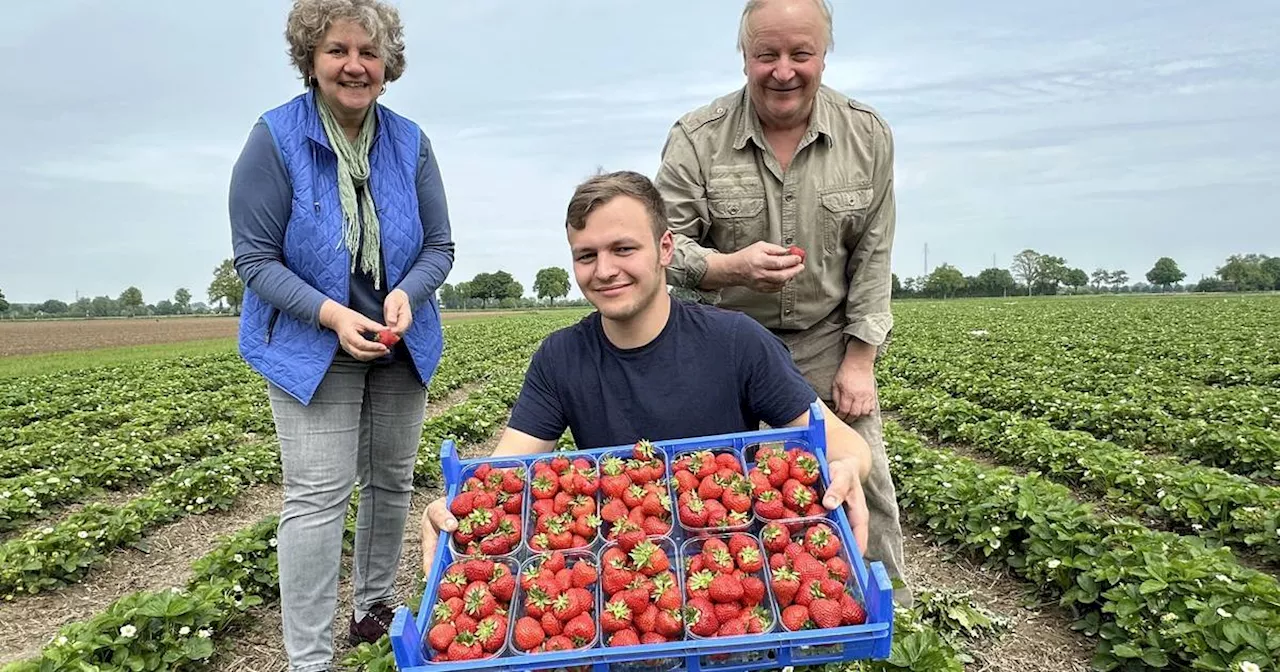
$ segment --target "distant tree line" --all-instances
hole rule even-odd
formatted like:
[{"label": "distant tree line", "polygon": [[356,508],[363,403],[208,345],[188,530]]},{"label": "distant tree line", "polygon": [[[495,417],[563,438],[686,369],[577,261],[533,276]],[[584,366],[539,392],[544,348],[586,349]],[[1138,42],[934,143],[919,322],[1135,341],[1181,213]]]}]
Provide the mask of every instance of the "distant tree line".
[{"label": "distant tree line", "polygon": [[1160,257],[1144,275],[1146,282],[1130,283],[1128,272],[1123,269],[1112,270],[1097,268],[1090,273],[1080,268],[1071,268],[1063,258],[1027,249],[1014,256],[1010,269],[986,268],[974,276],[964,274],[960,269],[945,263],[935,268],[927,275],[902,279],[893,273],[893,297],[898,298],[937,298],[1104,293],[1199,292],[1240,292],[1280,290],[1280,258],[1259,254],[1234,254],[1210,276],[1191,284],[1183,284],[1186,275],[1171,257]]}]

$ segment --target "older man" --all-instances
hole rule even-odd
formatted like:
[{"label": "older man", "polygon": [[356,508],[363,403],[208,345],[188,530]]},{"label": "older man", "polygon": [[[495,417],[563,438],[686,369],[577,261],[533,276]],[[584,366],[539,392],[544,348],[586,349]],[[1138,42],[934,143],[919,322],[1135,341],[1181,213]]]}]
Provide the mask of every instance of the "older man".
[{"label": "older man", "polygon": [[[825,402],[867,439],[874,456],[866,496],[871,515],[868,558],[882,561],[892,577],[903,580],[902,538],[895,492],[885,456],[873,368],[878,351],[886,345],[892,325],[890,256],[894,230],[893,139],[887,124],[874,110],[821,84],[826,54],[832,45],[831,12],[823,0],[750,0],[743,11],[739,39],[747,85],[682,116],[670,129],[657,178],[677,247],[666,275],[670,285],[696,290],[713,303],[748,314],[785,340],[803,374]],[[909,588],[895,593],[900,604],[913,602]]]}]

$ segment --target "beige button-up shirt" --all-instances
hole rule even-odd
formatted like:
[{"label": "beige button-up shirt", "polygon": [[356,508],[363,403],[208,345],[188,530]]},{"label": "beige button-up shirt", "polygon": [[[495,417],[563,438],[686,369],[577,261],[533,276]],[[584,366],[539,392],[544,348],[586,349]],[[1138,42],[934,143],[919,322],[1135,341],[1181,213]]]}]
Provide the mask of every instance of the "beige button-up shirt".
[{"label": "beige button-up shirt", "polygon": [[682,116],[670,129],[655,182],[665,200],[667,217],[677,245],[666,279],[673,286],[697,289],[707,268],[706,257],[712,249],[729,254],[762,239],[784,246],[797,245],[807,250],[806,269],[777,293],[759,293],[740,286],[704,294],[723,307],[744,312],[770,329],[791,330],[808,328],[843,306],[844,334],[881,347],[892,326],[890,257],[895,225],[895,201],[893,191],[893,139],[886,122],[872,109],[823,85],[818,95],[808,129],[785,173],[766,140],[745,87]]}]

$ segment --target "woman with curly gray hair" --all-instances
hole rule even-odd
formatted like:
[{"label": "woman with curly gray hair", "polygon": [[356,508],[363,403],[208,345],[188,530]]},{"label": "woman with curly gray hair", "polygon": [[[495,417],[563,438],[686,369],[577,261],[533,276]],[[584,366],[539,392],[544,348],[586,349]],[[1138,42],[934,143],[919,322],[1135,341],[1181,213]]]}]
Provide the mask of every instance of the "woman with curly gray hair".
[{"label": "woman with curly gray hair", "polygon": [[261,116],[253,127],[232,174],[229,203],[235,266],[246,286],[239,336],[240,353],[266,380],[281,451],[285,491],[278,535],[284,640],[292,671],[329,670],[345,512],[354,485],[360,486],[354,556],[354,607],[348,629],[351,643],[377,641],[391,624],[394,596],[393,588],[410,500],[429,382],[439,363],[444,342],[435,295],[453,267],[454,247],[444,191],[432,144],[416,124],[377,102],[387,84],[400,78],[405,68],[403,31],[396,9],[378,0],[296,0],[288,17],[286,34],[291,58],[307,90]]}]

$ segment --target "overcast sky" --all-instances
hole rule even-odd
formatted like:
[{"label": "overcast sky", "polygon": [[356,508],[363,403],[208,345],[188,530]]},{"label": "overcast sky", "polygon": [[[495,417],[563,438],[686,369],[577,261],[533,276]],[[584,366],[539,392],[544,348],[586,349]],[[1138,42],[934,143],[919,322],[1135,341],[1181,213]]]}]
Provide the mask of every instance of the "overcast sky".
[{"label": "overcast sky", "polygon": [[[949,261],[971,275],[1028,247],[1065,257],[1071,266],[1123,268],[1137,281],[1160,255],[1173,256],[1194,281],[1235,252],[1280,252],[1280,10],[1275,1],[1132,0],[1067,3],[835,0],[835,43],[823,82],[877,108],[891,124],[897,143],[898,224],[894,260],[899,277],[921,275],[927,243],[930,266]],[[213,268],[231,253],[226,205],[229,171],[256,116],[302,90],[287,61],[282,33],[289,3],[277,0],[47,2],[9,6],[0,25],[0,53],[9,70],[0,121],[7,135],[0,170],[0,290],[17,303],[119,293],[132,283],[152,304],[184,285],[203,301]],[[734,48],[740,0],[541,0],[537,2],[402,0],[409,69],[381,100],[422,124],[434,142],[444,176],[458,249],[452,283],[502,267],[530,289],[538,267],[570,263],[563,232],[564,207],[574,184],[600,166],[654,174],[665,133],[678,115],[742,85],[741,58]]]}]

